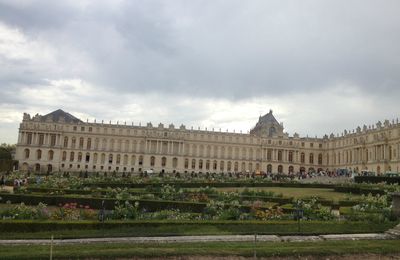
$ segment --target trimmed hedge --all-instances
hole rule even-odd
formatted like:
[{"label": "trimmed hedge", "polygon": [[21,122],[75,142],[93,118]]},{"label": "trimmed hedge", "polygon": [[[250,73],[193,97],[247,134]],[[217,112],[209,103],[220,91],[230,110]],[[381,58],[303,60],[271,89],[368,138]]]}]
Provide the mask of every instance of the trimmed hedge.
[{"label": "trimmed hedge", "polygon": [[[50,231],[73,230],[101,230],[122,229],[131,228],[159,230],[169,230],[172,232],[180,230],[180,232],[194,228],[211,227],[215,230],[227,231],[250,234],[255,233],[261,234],[265,233],[270,234],[297,234],[297,221],[197,221],[109,221],[104,222],[88,221],[53,221],[11,220],[0,220],[0,233],[11,232],[39,232]],[[375,232],[382,232],[394,226],[396,223],[392,222],[378,223],[361,222],[335,221],[305,221],[301,223],[302,233],[313,234],[356,233],[368,233],[372,230]],[[139,235],[134,233],[132,236]]]},{"label": "trimmed hedge", "polygon": [[384,182],[388,184],[400,184],[400,177],[396,177],[378,176],[355,176],[354,180],[355,180],[356,183],[380,183]]},{"label": "trimmed hedge", "polygon": [[380,194],[378,195],[383,195],[385,194],[385,190],[380,189],[366,188],[354,186],[336,186],[334,189],[335,191],[345,193],[359,194],[363,194],[367,195],[370,193],[375,196],[375,195]]},{"label": "trimmed hedge", "polygon": [[[103,200],[105,209],[110,210],[114,209],[115,204],[118,200],[117,199],[101,198],[91,198],[67,196],[60,196],[56,195],[48,196],[44,195],[26,194],[14,194],[0,193],[0,198],[1,197],[3,202],[8,201],[12,203],[19,203],[23,202],[27,205],[36,205],[41,202],[50,205],[57,206],[61,204],[63,205],[67,203],[77,203],[81,205],[87,205],[94,209],[101,209]],[[143,208],[149,211],[156,211],[168,209],[178,209],[184,212],[188,212],[201,213],[206,206],[206,203],[191,202],[173,201],[151,200],[132,200],[130,203],[139,202],[139,208],[142,209]]]},{"label": "trimmed hedge", "polygon": [[[266,202],[271,202],[276,203],[280,205],[291,203],[293,202],[294,198],[290,197],[278,197],[256,196],[251,196],[243,195],[239,197],[242,200],[258,200]],[[46,193],[50,192],[61,191],[67,194],[82,194],[89,195],[95,192],[99,192],[104,195],[106,192],[106,190],[102,190],[98,191],[94,190],[93,191],[79,190],[57,189],[43,188],[37,188],[33,187],[26,190],[33,192],[42,192]],[[324,199],[318,199],[318,203],[324,206],[328,206],[337,209],[341,206],[353,206],[360,203],[359,201],[341,200],[337,202],[335,201]],[[160,193],[156,192],[141,192],[131,191],[128,193],[135,195],[151,194],[160,195]],[[217,195],[212,195],[207,195],[211,198],[217,197]],[[305,201],[310,201],[310,199],[302,199]],[[352,192],[350,191],[340,191],[343,192]],[[345,187],[340,187],[344,190]],[[193,192],[194,195],[197,192]],[[245,210],[248,211],[248,209]],[[190,203],[192,202],[187,202]]]},{"label": "trimmed hedge", "polygon": [[83,184],[83,186],[92,187],[98,187],[105,188],[109,187],[114,188],[120,187],[121,188],[145,188],[149,186],[160,187],[163,185],[172,185],[178,188],[199,188],[208,186],[209,187],[221,188],[230,187],[286,187],[309,188],[334,188],[335,185],[331,184],[322,184],[310,183],[312,184],[288,182],[287,183],[265,182],[174,182],[152,183],[137,183],[115,182],[99,182],[97,183],[89,183]]},{"label": "trimmed hedge", "polygon": [[[183,212],[202,213],[207,205],[207,203],[197,202],[176,201],[160,200],[121,200],[106,198],[79,197],[51,195],[51,196],[31,194],[18,194],[0,193],[1,201],[9,201],[12,203],[19,203],[23,202],[27,205],[36,205],[41,202],[53,206],[65,205],[67,203],[76,203],[80,205],[87,205],[91,208],[96,209],[101,209],[103,200],[105,210],[113,210],[117,201],[128,201],[132,204],[139,202],[139,209],[144,209],[147,211],[154,212],[162,210],[174,209],[178,209]],[[249,212],[252,207],[242,205],[240,209],[244,212]],[[267,210],[268,208],[264,207],[260,207],[261,210]],[[287,211],[284,213],[289,213],[292,211]]]}]

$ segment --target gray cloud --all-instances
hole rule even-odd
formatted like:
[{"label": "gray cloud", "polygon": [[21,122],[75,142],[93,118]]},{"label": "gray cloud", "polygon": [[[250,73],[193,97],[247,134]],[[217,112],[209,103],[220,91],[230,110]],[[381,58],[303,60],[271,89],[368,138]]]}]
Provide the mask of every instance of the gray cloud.
[{"label": "gray cloud", "polygon": [[[192,1],[188,3],[184,1],[120,1],[114,5],[90,1],[74,5],[74,1],[34,1],[25,5],[14,5],[3,1],[0,5],[0,20],[9,25],[18,27],[32,37],[38,37],[69,55],[75,56],[84,55],[93,67],[92,71],[74,75],[107,88],[115,88],[125,92],[173,92],[209,96],[221,96],[238,99],[270,93],[280,94],[290,92],[314,91],[321,88],[326,88],[338,82],[349,81],[371,91],[382,88],[397,92],[400,74],[398,61],[400,38],[400,19],[396,11],[400,6],[399,1],[384,1],[384,4],[371,1],[307,1],[300,3],[296,1]],[[36,77],[59,77],[65,68],[67,76],[70,69],[61,65],[60,71],[47,71]]]}]

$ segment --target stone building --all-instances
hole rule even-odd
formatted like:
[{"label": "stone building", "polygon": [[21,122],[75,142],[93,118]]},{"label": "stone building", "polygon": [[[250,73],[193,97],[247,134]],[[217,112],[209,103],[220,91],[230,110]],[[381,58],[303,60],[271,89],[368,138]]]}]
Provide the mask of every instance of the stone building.
[{"label": "stone building", "polygon": [[283,126],[274,117],[272,111],[261,117],[249,134],[216,131],[187,129],[183,124],[178,128],[171,124],[166,127],[162,124],[155,126],[148,122],[147,126],[89,122],[84,122],[61,109],[43,116],[24,114],[20,127],[16,155],[21,170],[29,171],[51,172],[55,171],[124,172],[138,172],[150,170],[157,172],[178,172],[182,173],[203,172],[262,172],[285,173],[310,172],[343,169],[358,172],[362,170],[372,171],[381,174],[388,171],[399,172],[400,160],[400,125],[398,121],[379,123],[374,126],[364,126],[352,131],[346,131],[340,136],[331,135],[320,138],[301,137],[297,134],[290,136],[284,132]]}]

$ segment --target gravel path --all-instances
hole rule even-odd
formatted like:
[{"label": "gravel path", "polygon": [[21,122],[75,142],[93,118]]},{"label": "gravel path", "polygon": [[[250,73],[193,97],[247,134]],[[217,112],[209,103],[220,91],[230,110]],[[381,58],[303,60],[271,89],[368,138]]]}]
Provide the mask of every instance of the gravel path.
[{"label": "gravel path", "polygon": [[[96,238],[74,239],[54,239],[52,244],[72,244],[95,243],[172,243],[217,242],[254,242],[255,240],[258,242],[293,242],[316,241],[339,240],[376,240],[393,239],[396,237],[388,233],[380,234],[370,233],[372,234],[349,234],[333,235],[305,236],[287,236],[265,235],[260,235],[256,236],[252,235],[236,235],[214,236],[181,236],[159,237],[129,237],[107,238]],[[23,244],[27,245],[50,244],[52,240],[48,239],[24,239],[22,240],[0,240],[0,245],[19,245]]]}]

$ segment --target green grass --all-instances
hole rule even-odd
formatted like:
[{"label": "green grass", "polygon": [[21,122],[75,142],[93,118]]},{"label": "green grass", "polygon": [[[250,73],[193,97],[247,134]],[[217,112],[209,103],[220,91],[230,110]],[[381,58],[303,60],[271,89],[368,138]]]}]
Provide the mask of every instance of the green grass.
[{"label": "green grass", "polygon": [[15,221],[0,221],[0,228],[1,239],[24,239],[49,238],[52,234],[56,238],[78,238],[101,237],[150,236],[195,235],[221,235],[254,234],[295,235],[299,234],[308,235],[331,234],[358,233],[378,233],[383,232],[395,226],[396,222],[377,223],[359,222],[315,221],[307,221],[301,222],[300,229],[298,233],[298,223],[295,221],[270,221],[266,222],[256,221],[178,221],[141,221],[119,222],[109,222],[102,228],[98,225],[91,225],[91,223],[98,224],[94,222],[89,222],[85,223],[75,222],[68,223],[44,221],[43,222],[27,221],[20,221],[20,225]]},{"label": "green grass", "polygon": [[[270,191],[278,194],[282,194],[284,197],[307,198],[314,196],[330,200],[336,200],[334,201],[343,200],[349,198],[357,199],[361,197],[360,195],[337,192],[333,189],[319,188],[303,188],[281,187],[250,187],[246,189],[253,190],[257,190]],[[219,191],[242,191],[247,188],[215,188]]]},{"label": "green grass", "polygon": [[[235,256],[252,257],[255,250],[258,257],[281,256],[293,257],[306,256],[326,256],[333,255],[372,254],[382,255],[387,254],[400,254],[399,240],[362,240],[360,241],[332,241],[310,242],[297,242],[293,243],[283,242],[260,242],[255,244],[247,242],[218,242],[196,243],[177,243],[159,244],[155,243],[145,244],[113,243],[61,245],[55,245],[53,248],[53,258],[57,259],[86,258],[97,258],[104,259],[136,257],[155,257],[190,256]],[[50,245],[22,245],[12,246],[9,245],[5,246],[0,246],[0,259],[49,259]]]}]

